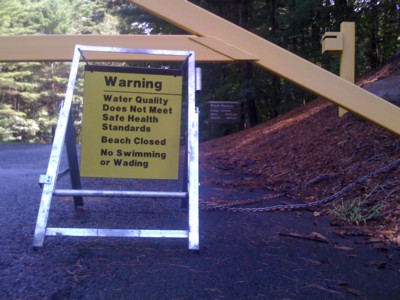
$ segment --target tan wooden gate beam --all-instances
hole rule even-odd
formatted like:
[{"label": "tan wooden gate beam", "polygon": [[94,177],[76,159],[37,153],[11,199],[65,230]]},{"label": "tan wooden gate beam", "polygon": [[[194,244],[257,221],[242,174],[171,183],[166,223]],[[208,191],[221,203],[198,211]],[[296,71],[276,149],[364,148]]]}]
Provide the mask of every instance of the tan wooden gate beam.
[{"label": "tan wooden gate beam", "polygon": [[[208,38],[202,43],[202,38],[191,35],[85,35],[28,35],[24,36],[0,36],[0,61],[71,61],[74,51],[75,44],[83,45],[128,48],[153,49],[195,51],[196,55],[196,61],[207,62],[231,62],[237,60],[252,60],[256,59],[255,57],[235,48],[225,44],[221,41],[213,38]],[[175,56],[155,56],[114,53],[92,52],[84,55],[90,60],[109,61],[127,61],[131,60],[140,61],[149,61],[160,60],[165,61],[182,60],[182,58]]]},{"label": "tan wooden gate beam", "polygon": [[134,4],[191,33],[201,37],[214,37],[226,44],[258,58],[255,63],[271,72],[292,82],[322,97],[379,125],[395,133],[400,135],[400,108],[313,64],[268,41],[237,26],[185,0],[128,0]]}]

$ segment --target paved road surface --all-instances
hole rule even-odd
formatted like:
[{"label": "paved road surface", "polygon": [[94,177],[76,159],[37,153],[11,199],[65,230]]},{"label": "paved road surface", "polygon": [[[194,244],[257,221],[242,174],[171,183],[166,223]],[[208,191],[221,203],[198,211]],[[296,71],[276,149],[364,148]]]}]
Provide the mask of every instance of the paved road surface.
[{"label": "paved road surface", "polygon": [[[31,247],[33,234],[41,193],[37,183],[40,174],[45,173],[51,147],[47,145],[0,145],[0,182],[2,191],[0,205],[0,299],[400,299],[400,250],[370,243],[363,237],[342,239],[336,236],[326,217],[314,217],[310,211],[248,214],[217,211],[200,211],[200,253],[194,253],[187,250],[186,240],[136,239],[111,239],[47,237],[43,249],[34,252]],[[185,226],[186,212],[181,210],[179,201],[162,201],[156,200],[130,201],[126,199],[99,199],[85,200],[85,212],[78,216],[74,213],[72,199],[62,197],[53,201],[49,224],[68,226],[112,226],[120,228],[130,228],[143,225],[155,228],[166,226]],[[213,197],[228,199],[249,198],[268,192],[260,188],[249,188],[227,184],[231,180],[244,180],[240,175],[218,173],[201,167],[201,202],[207,202]],[[83,181],[86,186],[97,188],[146,188],[147,183],[140,181],[118,181],[105,179],[98,181]],[[327,237],[329,244],[285,236],[281,233],[294,233],[307,235],[316,232]],[[58,185],[65,186],[69,185],[67,176]],[[167,182],[169,188],[176,183]]]}]

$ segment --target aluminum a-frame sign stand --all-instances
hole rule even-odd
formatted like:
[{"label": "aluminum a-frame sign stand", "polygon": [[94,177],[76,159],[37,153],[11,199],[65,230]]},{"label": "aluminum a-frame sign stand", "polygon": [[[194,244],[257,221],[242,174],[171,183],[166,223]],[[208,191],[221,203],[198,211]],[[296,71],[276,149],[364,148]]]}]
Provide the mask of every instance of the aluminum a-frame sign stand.
[{"label": "aluminum a-frame sign stand", "polygon": [[[188,238],[188,250],[199,250],[199,180],[198,176],[199,170],[198,163],[199,159],[198,142],[198,111],[195,105],[196,80],[195,75],[195,53],[191,51],[161,50],[138,49],[76,45],[75,49],[65,98],[61,108],[46,174],[40,176],[39,183],[43,186],[43,190],[34,234],[33,247],[43,247],[45,236],[71,236],[94,237],[167,238]],[[188,72],[187,99],[188,112],[186,164],[187,174],[184,178],[186,182],[183,191],[172,192],[162,191],[125,191],[103,190],[85,190],[80,187],[80,176],[72,124],[71,106],[80,59],[84,52],[101,52],[166,56],[178,56],[187,61]],[[165,229],[161,230],[145,229],[113,229],[91,228],[59,228],[47,227],[51,204],[52,196],[69,196],[74,197],[75,207],[83,205],[82,197],[119,197],[162,198],[176,198],[187,199],[188,205],[188,230],[173,230]],[[56,185],[64,142],[66,145],[71,179],[72,189],[56,189]]]}]

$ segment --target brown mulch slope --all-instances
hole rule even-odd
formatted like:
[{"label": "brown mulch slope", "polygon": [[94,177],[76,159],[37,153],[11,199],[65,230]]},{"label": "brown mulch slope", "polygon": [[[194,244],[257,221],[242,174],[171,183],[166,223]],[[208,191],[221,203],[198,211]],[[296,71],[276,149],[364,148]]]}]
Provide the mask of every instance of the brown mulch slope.
[{"label": "brown mulch slope", "polygon": [[[217,158],[225,164],[247,174],[261,178],[267,187],[277,192],[285,192],[290,197],[309,202],[318,200],[334,194],[356,180],[400,158],[400,138],[393,134],[369,122],[362,120],[350,113],[339,119],[336,106],[323,100],[319,99],[266,123],[244,131],[204,143],[202,152],[205,158]],[[400,246],[400,168],[370,178],[363,183],[357,185],[342,196],[318,209],[327,212],[332,207],[332,203],[338,205],[343,201],[349,203],[354,200],[363,200],[362,205],[363,213],[367,213],[376,203],[385,204],[378,217],[365,223],[361,222],[356,228],[376,239]],[[400,60],[395,63],[380,70],[376,73],[363,79],[359,84],[364,85],[400,72]],[[343,232],[339,227],[338,232]]]}]

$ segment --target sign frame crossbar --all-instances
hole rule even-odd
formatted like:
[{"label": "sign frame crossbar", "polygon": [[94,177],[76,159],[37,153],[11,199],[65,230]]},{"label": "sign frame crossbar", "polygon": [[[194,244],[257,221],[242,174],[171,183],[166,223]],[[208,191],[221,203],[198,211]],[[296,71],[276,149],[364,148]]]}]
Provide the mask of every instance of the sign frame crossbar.
[{"label": "sign frame crossbar", "polygon": [[[196,79],[195,74],[195,55],[194,51],[165,50],[124,48],[99,46],[75,45],[74,53],[64,102],[61,107],[46,174],[40,176],[39,182],[43,188],[33,240],[33,248],[43,247],[45,236],[73,236],[102,237],[139,237],[162,238],[188,238],[188,250],[199,250],[199,171],[198,116],[199,112],[195,104]],[[80,184],[80,176],[72,124],[71,107],[80,60],[83,52],[99,52],[124,53],[169,56],[182,56],[187,61],[188,79],[187,91],[188,95],[188,110],[187,139],[185,165],[188,174],[184,178],[184,192],[142,191],[82,190]],[[47,226],[51,203],[53,196],[74,196],[75,207],[83,205],[82,196],[89,197],[143,197],[166,198],[170,197],[187,199],[188,205],[188,230],[160,230],[138,229],[109,229],[87,228],[52,228]],[[55,189],[64,143],[66,144],[71,179],[72,189]]]}]

